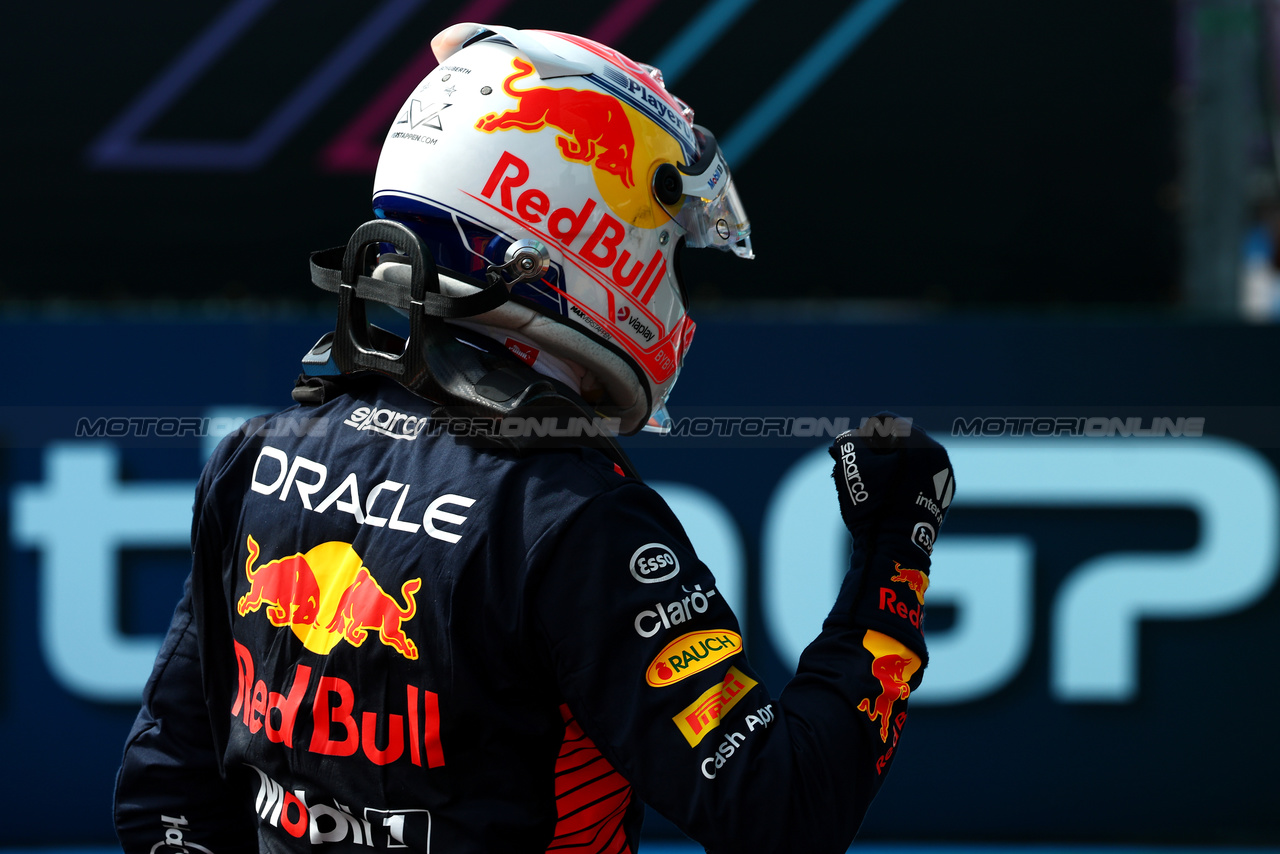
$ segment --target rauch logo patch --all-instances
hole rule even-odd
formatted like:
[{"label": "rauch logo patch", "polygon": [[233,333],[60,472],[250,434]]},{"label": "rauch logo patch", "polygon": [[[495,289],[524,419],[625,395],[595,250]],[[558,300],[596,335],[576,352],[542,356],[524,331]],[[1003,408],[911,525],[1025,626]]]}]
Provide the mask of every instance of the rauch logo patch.
[{"label": "rauch logo patch", "polygon": [[731,631],[712,630],[688,633],[674,640],[663,649],[646,670],[646,681],[650,686],[661,687],[675,683],[704,670],[741,651],[741,636]]}]

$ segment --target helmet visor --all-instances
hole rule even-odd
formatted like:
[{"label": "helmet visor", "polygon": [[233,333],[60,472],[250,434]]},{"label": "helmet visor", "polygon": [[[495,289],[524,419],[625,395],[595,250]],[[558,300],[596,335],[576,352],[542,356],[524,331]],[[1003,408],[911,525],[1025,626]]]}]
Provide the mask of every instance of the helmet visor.
[{"label": "helmet visor", "polygon": [[724,157],[713,135],[703,127],[694,125],[695,134],[702,144],[702,154],[697,162],[690,167],[680,166],[682,180],[683,204],[673,218],[686,232],[686,245],[693,248],[714,247],[747,259],[754,258],[750,240],[750,222],[735,187]]}]

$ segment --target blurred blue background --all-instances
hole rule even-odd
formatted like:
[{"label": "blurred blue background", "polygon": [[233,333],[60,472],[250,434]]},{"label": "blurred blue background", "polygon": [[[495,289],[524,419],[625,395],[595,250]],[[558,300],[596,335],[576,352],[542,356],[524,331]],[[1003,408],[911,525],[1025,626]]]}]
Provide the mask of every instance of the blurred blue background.
[{"label": "blurred blue background", "polygon": [[[11,107],[3,140],[11,207],[0,277],[0,353],[12,367],[0,416],[0,608],[0,736],[11,762],[0,788],[13,819],[1,847],[96,849],[111,845],[112,779],[145,675],[184,578],[191,492],[210,444],[245,417],[287,406],[300,355],[334,323],[332,300],[306,283],[307,252],[341,243],[365,218],[377,147],[405,94],[429,69],[428,39],[456,19],[582,32],[663,67],[668,83],[720,137],[753,220],[757,262],[688,252],[685,273],[700,329],[671,404],[680,435],[625,440],[643,475],[669,499],[746,626],[749,654],[776,694],[831,600],[845,554],[823,450],[830,437],[758,435],[761,419],[857,419],[885,408],[913,417],[951,447],[959,493],[936,556],[929,619],[932,660],[893,773],[862,826],[869,851],[1280,848],[1277,622],[1280,618],[1280,401],[1275,234],[1279,234],[1276,3],[1241,0],[1085,0],[1070,5],[997,0],[825,0],[804,5],[729,0],[532,3],[527,0],[194,0],[181,4],[83,4],[13,9],[5,37]],[[676,830],[652,815],[653,851],[684,852]]]}]

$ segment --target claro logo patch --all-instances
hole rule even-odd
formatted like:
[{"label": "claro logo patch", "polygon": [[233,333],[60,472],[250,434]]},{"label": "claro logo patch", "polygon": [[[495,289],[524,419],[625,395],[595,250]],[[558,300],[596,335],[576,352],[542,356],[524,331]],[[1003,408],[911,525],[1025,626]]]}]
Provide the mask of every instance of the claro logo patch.
[{"label": "claro logo patch", "polygon": [[713,630],[688,633],[670,642],[657,656],[646,671],[646,682],[652,687],[661,687],[675,683],[704,670],[741,651],[741,637],[736,632]]},{"label": "claro logo patch", "polygon": [[649,543],[636,550],[630,560],[630,572],[641,583],[654,583],[667,580],[675,576],[679,571],[679,562],[670,548],[661,543]]}]

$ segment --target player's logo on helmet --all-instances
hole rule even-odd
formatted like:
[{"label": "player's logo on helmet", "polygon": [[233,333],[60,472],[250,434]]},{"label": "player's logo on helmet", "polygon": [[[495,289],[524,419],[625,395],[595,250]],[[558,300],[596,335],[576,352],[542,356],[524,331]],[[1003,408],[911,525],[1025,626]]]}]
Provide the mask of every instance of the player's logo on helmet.
[{"label": "player's logo on helmet", "polygon": [[[511,301],[469,320],[487,327],[516,330],[546,354],[574,361],[589,373],[583,394],[604,414],[618,418],[625,433],[665,420],[665,404],[694,332],[673,254],[682,246],[715,246],[751,258],[748,222],[714,137],[692,123],[692,110],[665,90],[660,73],[595,42],[567,34],[460,23],[438,35],[432,44],[440,64],[408,97],[404,114],[422,119],[416,128],[393,124],[384,143],[373,190],[376,214],[405,223],[423,239],[441,270],[441,290],[458,297],[485,286],[487,273],[507,263],[515,245],[532,246],[546,258],[537,275],[524,277],[511,285]],[[430,104],[438,121],[424,121]]]}]

